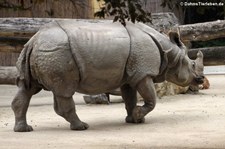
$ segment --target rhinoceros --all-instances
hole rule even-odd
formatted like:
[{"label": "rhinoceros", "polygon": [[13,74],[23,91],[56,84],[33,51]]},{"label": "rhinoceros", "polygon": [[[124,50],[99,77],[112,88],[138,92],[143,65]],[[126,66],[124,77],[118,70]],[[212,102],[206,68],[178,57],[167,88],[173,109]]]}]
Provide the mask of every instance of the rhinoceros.
[{"label": "rhinoceros", "polygon": [[[17,80],[18,91],[12,103],[12,108],[15,115],[15,121],[14,132],[27,132],[33,130],[32,126],[28,125],[26,119],[26,115],[31,97],[43,89],[53,92],[54,100],[54,108],[55,112],[69,122],[71,130],[84,130],[89,127],[87,123],[81,121],[75,111],[75,104],[72,97],[75,92],[87,94],[96,94],[109,92],[117,88],[121,89],[122,94],[127,112],[125,120],[128,123],[140,123],[144,122],[144,116],[154,109],[157,97],[154,86],[154,82],[161,82],[166,80],[182,86],[186,86],[190,84],[198,84],[202,83],[204,78],[203,71],[203,54],[199,52],[196,60],[189,59],[185,46],[180,40],[178,33],[172,32],[167,36],[158,32],[152,28],[141,23],[127,23],[125,27],[119,23],[113,23],[110,21],[93,21],[66,20],[62,21],[54,21],[42,27],[25,45],[19,57],[16,65],[19,73]],[[144,106],[136,106],[137,102],[136,91],[143,97]]]}]

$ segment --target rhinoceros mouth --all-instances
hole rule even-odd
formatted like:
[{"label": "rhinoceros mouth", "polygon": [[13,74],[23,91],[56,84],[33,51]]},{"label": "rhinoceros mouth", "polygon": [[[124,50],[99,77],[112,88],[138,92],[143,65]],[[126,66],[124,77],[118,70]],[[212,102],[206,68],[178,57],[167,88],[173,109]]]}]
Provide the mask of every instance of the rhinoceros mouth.
[{"label": "rhinoceros mouth", "polygon": [[206,77],[203,76],[199,76],[195,78],[194,81],[196,84],[203,84],[204,82],[204,78]]}]

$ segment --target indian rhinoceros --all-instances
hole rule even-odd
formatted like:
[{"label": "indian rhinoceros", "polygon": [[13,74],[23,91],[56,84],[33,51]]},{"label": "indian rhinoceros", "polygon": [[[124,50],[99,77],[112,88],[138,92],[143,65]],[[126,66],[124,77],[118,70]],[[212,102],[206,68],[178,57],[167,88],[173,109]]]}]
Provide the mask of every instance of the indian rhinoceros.
[{"label": "indian rhinoceros", "polygon": [[[17,81],[18,91],[12,103],[12,108],[15,115],[15,122],[14,131],[19,132],[27,132],[33,130],[31,126],[27,124],[26,118],[26,114],[31,97],[42,89],[52,91],[54,96],[54,109],[56,113],[66,119],[70,124],[71,130],[84,130],[88,128],[88,124],[81,121],[78,117],[75,111],[75,104],[72,97],[75,92],[87,94],[96,94],[108,92],[120,87],[127,112],[126,123],[140,123],[144,122],[144,116],[155,108],[156,100],[156,93],[153,83],[167,80],[182,86],[186,86],[190,84],[195,84],[202,83],[203,79],[203,56],[200,51],[196,60],[192,60],[188,58],[185,46],[180,40],[178,33],[172,32],[167,36],[141,23],[137,23],[133,24],[128,22],[125,27],[119,23],[113,23],[110,21],[93,21],[65,20],[63,21],[55,21],[48,24],[43,27],[26,43],[17,61],[17,67],[19,74]],[[144,98],[144,106],[137,106],[136,90]]]}]

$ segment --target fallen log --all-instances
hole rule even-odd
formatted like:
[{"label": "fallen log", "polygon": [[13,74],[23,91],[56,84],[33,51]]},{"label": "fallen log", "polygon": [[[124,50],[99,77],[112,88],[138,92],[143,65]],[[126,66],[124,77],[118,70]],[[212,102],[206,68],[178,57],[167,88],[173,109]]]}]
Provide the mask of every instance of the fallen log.
[{"label": "fallen log", "polygon": [[30,38],[22,37],[0,37],[0,52],[11,52],[20,53],[23,48],[23,46],[29,39]]},{"label": "fallen log", "polygon": [[13,52],[20,53],[22,49],[24,44],[38,31],[41,26],[47,23],[52,21],[54,19],[44,18],[0,18],[0,52]]},{"label": "fallen log", "polygon": [[181,39],[181,40],[185,42],[188,41],[205,41],[213,39],[225,37],[225,20],[219,20],[217,21],[208,22],[202,23],[190,24],[186,25],[182,25],[178,26],[178,29],[180,33]]},{"label": "fallen log", "polygon": [[15,85],[17,75],[17,71],[16,67],[0,67],[0,84],[8,84]]},{"label": "fallen log", "polygon": [[[0,18],[0,37],[12,37],[20,39],[21,38],[25,38],[29,39],[30,38],[38,31],[40,27],[50,22],[60,20],[72,20],[70,19],[49,18]],[[100,20],[82,19],[76,19],[77,22],[100,22],[104,20]],[[109,20],[107,21],[111,21],[113,20]]]},{"label": "fallen log", "polygon": [[[67,20],[69,19],[43,18],[0,18],[0,52],[21,52],[22,49],[24,44],[39,30],[41,26],[45,25],[47,23],[51,22],[55,20]],[[96,23],[101,21],[103,20],[92,20],[76,19],[78,23],[79,22],[96,22]],[[112,20],[107,20],[110,21]]]},{"label": "fallen log", "polygon": [[225,46],[220,46],[222,47],[211,47],[203,48],[191,49],[188,51],[188,55],[191,59],[195,59],[198,51],[201,50],[204,56],[204,65],[207,66],[221,65],[225,65]]},{"label": "fallen log", "polygon": [[[38,31],[41,26],[54,20],[66,20],[68,19],[40,18],[0,18],[0,37],[9,37],[20,38],[24,37],[28,39]],[[225,20],[217,20],[219,21],[215,21],[202,23],[191,24],[185,25],[174,26],[175,29],[176,27],[179,31],[181,36],[181,40],[185,42],[188,41],[204,41],[218,38],[225,37]],[[81,22],[88,21],[93,21],[97,22],[102,20],[87,20],[77,19],[77,21],[83,21]]]},{"label": "fallen log", "polygon": [[41,26],[55,19],[47,18],[1,18],[0,21],[0,37],[12,37],[16,38],[17,37],[19,38],[24,37],[29,38],[37,32]]}]

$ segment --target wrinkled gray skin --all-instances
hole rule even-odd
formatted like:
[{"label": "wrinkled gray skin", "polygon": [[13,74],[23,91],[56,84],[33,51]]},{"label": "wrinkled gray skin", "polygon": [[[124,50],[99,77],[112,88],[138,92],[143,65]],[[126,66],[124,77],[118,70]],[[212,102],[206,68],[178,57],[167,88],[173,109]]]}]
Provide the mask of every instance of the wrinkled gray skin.
[{"label": "wrinkled gray skin", "polygon": [[[26,114],[31,97],[42,89],[52,91],[54,96],[54,108],[56,113],[66,119],[70,124],[71,130],[84,130],[88,128],[88,124],[81,121],[78,117],[75,111],[75,105],[72,97],[75,92],[90,94],[95,94],[104,93],[120,87],[127,112],[126,123],[140,123],[144,122],[144,116],[155,108],[156,100],[156,94],[153,82],[160,82],[167,80],[182,86],[186,86],[190,84],[198,84],[203,82],[203,55],[199,51],[197,60],[190,60],[186,54],[185,46],[180,42],[179,35],[173,32],[168,37],[143,24],[139,23],[133,24],[128,22],[125,28],[119,23],[112,23],[108,21],[63,21],[50,23],[40,29],[29,41],[25,46],[18,60],[17,65],[19,75],[17,79],[18,91],[12,103],[12,108],[15,115],[15,124],[14,131],[19,132],[27,132],[33,130],[31,126],[27,124],[26,118]],[[136,106],[137,101],[136,92],[137,90],[144,100],[144,106]]]}]

